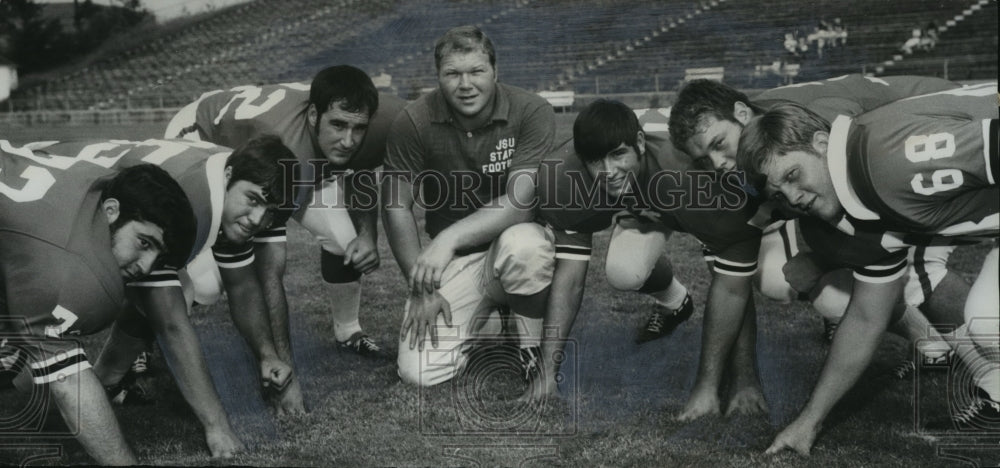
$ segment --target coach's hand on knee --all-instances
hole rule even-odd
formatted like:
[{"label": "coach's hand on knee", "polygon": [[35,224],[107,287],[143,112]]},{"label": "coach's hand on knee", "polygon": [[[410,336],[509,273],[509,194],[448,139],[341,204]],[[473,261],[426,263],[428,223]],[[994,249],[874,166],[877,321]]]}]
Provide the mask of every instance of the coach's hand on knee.
[{"label": "coach's hand on knee", "polygon": [[413,293],[417,293],[421,291],[425,293],[432,293],[441,286],[441,282],[444,271],[455,255],[454,244],[445,231],[438,235],[419,255],[410,272],[410,288]]},{"label": "coach's hand on knee", "polygon": [[[425,333],[430,335],[431,343],[434,348],[438,348],[438,339],[436,331],[436,318],[439,313],[443,314],[444,323],[447,327],[452,327],[452,317],[449,302],[436,291],[431,293],[411,294],[409,300],[409,309],[403,323],[401,330],[400,340],[405,342],[409,334],[410,338],[409,349],[413,350],[415,346],[419,345],[419,351],[424,351]],[[412,330],[412,334],[408,333]]]}]

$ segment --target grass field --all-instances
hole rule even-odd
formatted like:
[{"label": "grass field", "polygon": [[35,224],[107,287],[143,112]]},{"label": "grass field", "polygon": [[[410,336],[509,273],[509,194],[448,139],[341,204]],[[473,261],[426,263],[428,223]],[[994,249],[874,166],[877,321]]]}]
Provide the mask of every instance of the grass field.
[{"label": "grass field", "polygon": [[[603,270],[609,232],[598,234],[584,299],[563,365],[562,399],[527,405],[513,400],[522,388],[502,373],[480,382],[449,383],[423,390],[399,384],[394,360],[378,361],[336,352],[327,308],[328,292],[319,275],[318,246],[308,233],[294,224],[289,231],[288,289],[296,360],[310,412],[303,416],[275,420],[263,404],[252,376],[253,362],[230,321],[225,303],[195,309],[193,318],[217,386],[237,432],[249,448],[230,463],[244,465],[391,466],[936,466],[961,464],[943,456],[951,451],[973,457],[997,450],[996,439],[930,436],[915,429],[915,420],[943,416],[948,374],[925,375],[914,381],[895,381],[884,372],[910,352],[902,340],[888,336],[864,379],[833,412],[809,459],[791,453],[766,458],[762,453],[777,432],[794,417],[809,395],[826,351],[820,318],[804,303],[779,304],[757,296],[760,372],[771,413],[766,416],[703,419],[689,423],[674,421],[694,380],[700,343],[701,315],[709,279],[696,241],[688,235],[674,235],[670,243],[677,273],[695,297],[698,312],[668,338],[638,346],[632,343],[635,330],[644,319],[652,302],[642,296],[613,291],[605,282]],[[161,358],[153,359],[155,406],[116,408],[124,433],[144,464],[218,465],[208,457],[202,429],[170,379]],[[400,274],[383,236],[380,240],[382,268],[365,278],[361,321],[366,330],[395,354],[405,292]],[[88,463],[89,458],[72,438],[0,436],[0,464],[17,463],[32,455],[42,464]],[[137,138],[159,136],[159,124],[125,127],[8,128],[0,130],[0,137],[18,142],[76,137]],[[968,280],[978,272],[984,247],[962,247],[952,258],[953,268]],[[104,334],[86,338],[89,356],[96,357]],[[568,136],[572,115],[560,115],[560,136]],[[25,397],[6,390],[0,396],[6,401],[25,401]],[[524,421],[513,430],[496,429],[512,418]],[[49,421],[45,430],[58,430],[59,423]],[[6,403],[0,422],[11,416]]]}]

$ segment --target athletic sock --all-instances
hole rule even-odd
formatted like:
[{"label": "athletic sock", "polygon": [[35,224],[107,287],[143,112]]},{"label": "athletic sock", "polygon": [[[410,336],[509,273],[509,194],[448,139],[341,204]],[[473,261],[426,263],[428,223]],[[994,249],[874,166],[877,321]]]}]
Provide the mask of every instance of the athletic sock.
[{"label": "athletic sock", "polygon": [[679,309],[683,303],[684,299],[688,294],[687,288],[674,278],[666,289],[661,291],[655,292],[650,294],[657,303],[671,310]]},{"label": "athletic sock", "polygon": [[360,282],[351,282],[351,283],[329,284],[333,290],[330,308],[333,321],[335,338],[339,341],[347,341],[354,333],[362,331],[359,321],[360,297],[361,291]]}]

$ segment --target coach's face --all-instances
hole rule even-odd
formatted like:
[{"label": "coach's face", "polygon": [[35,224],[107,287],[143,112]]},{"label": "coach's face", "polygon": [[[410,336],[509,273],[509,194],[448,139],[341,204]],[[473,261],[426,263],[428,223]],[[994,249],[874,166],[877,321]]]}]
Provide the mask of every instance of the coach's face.
[{"label": "coach's face", "polygon": [[360,146],[368,128],[370,118],[366,109],[359,112],[353,112],[343,109],[341,105],[342,101],[334,101],[326,111],[320,114],[314,106],[310,105],[308,113],[309,123],[315,130],[316,144],[322,152],[325,158],[336,166],[341,167],[347,164]]},{"label": "coach's face", "polygon": [[[603,184],[603,189],[612,197],[620,197],[626,190],[630,182],[638,179],[641,166],[641,153],[637,153],[634,147],[622,143],[607,153],[604,158],[587,165],[588,171],[593,179]],[[640,151],[645,151],[644,136],[640,131],[636,145]]]},{"label": "coach's face", "polygon": [[120,224],[116,222],[120,214],[118,201],[114,199],[106,199],[102,205],[109,222],[113,229],[111,236],[112,253],[119,266],[122,277],[125,281],[132,281],[148,275],[153,269],[157,260],[164,251],[164,232],[161,227],[151,222],[131,220]]},{"label": "coach's face", "polygon": [[843,210],[835,191],[826,162],[826,155],[827,134],[818,131],[813,140],[813,151],[796,150],[785,154],[772,156],[760,169],[767,179],[765,191],[773,198],[797,211],[823,220],[832,224],[838,223],[843,215]]},{"label": "coach's face", "polygon": [[438,72],[439,87],[448,104],[459,117],[468,120],[477,125],[484,123],[492,109],[493,100],[496,93],[496,71],[489,61],[489,57],[483,50],[473,52],[454,52],[444,56],[441,60]]},{"label": "coach's face", "polygon": [[234,243],[241,244],[247,241],[255,234],[268,227],[273,217],[273,205],[267,203],[266,194],[263,187],[246,180],[238,180],[231,184],[228,183],[231,175],[231,167],[227,167],[227,186],[221,222],[221,230],[226,239]]}]

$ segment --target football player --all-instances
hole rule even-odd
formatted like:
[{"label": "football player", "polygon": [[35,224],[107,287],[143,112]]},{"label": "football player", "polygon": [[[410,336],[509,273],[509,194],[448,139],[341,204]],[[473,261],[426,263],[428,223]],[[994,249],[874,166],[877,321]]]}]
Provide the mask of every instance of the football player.
[{"label": "football player", "polygon": [[[145,278],[129,282],[125,291],[130,302],[116,323],[93,369],[104,386],[115,387],[138,352],[145,349],[147,340],[156,337],[181,391],[204,426],[210,451],[214,457],[229,457],[244,447],[232,430],[212,382],[196,335],[188,317],[188,305],[193,299],[202,304],[214,303],[219,298],[222,283],[228,295],[233,321],[259,361],[262,382],[265,387],[283,388],[288,380],[292,368],[277,357],[259,283],[254,270],[253,235],[271,225],[280,225],[291,211],[277,209],[282,205],[286,187],[290,185],[294,155],[274,136],[254,138],[235,151],[208,143],[181,140],[40,142],[26,145],[34,158],[70,161],[76,169],[94,160],[107,171],[116,171],[142,164],[153,163],[166,170],[180,184],[191,203],[197,220],[197,237],[184,262],[154,271]],[[281,393],[277,406],[279,412],[301,410],[301,395]]]},{"label": "football player", "polygon": [[[552,240],[541,226],[533,222],[534,179],[540,160],[550,152],[555,132],[555,112],[547,102],[535,94],[497,82],[496,54],[491,40],[476,26],[459,26],[439,38],[434,49],[439,88],[411,104],[394,120],[387,147],[387,169],[393,169],[392,182],[382,182],[385,223],[390,246],[410,288],[400,335],[401,341],[398,360],[400,378],[408,384],[427,386],[453,379],[468,363],[469,350],[477,338],[494,337],[502,330],[491,317],[498,306],[509,306],[522,336],[518,342],[526,373],[536,366],[544,309],[554,261]],[[432,239],[422,247],[414,213],[413,186],[419,186],[426,211],[426,230]]]},{"label": "football player", "polygon": [[[936,78],[911,76],[877,77],[858,75],[846,75],[826,80],[796,84],[763,92],[751,100],[744,94],[724,84],[706,80],[695,80],[683,88],[670,112],[669,130],[674,143],[702,164],[722,171],[734,168],[739,134],[747,121],[772,106],[786,102],[798,103],[829,119],[841,114],[856,115],[900,99],[960,87],[957,83]],[[818,263],[830,267],[838,263],[838,259],[822,258],[823,249],[807,252],[798,252],[794,222],[781,220],[765,229],[761,257],[764,278],[781,278],[780,269],[789,280],[785,283],[780,280],[759,284],[763,293],[774,300],[787,302],[797,297],[809,300],[824,321],[824,338],[831,341],[849,300],[851,280],[849,272],[841,269],[818,271]],[[967,296],[969,287],[964,280],[947,270],[947,261],[955,246],[927,246],[910,250],[911,264],[905,289],[906,312],[892,325],[892,331],[916,341],[927,362],[947,359],[950,348],[930,325],[924,311],[938,324],[961,322],[961,300]],[[898,377],[904,377],[914,364],[909,359],[892,371]]]},{"label": "football player", "polygon": [[[703,353],[711,352],[729,358],[725,362],[717,363],[702,359],[702,366],[712,365],[707,371],[720,383],[727,364],[733,371],[733,391],[728,400],[728,413],[761,411],[766,409],[757,374],[754,352],[756,336],[755,311],[751,291],[751,279],[757,270],[757,258],[761,243],[761,230],[753,219],[756,210],[741,189],[736,173],[724,174],[699,169],[688,157],[675,148],[661,132],[644,132],[636,113],[620,102],[599,100],[582,111],[575,122],[572,149],[566,148],[563,153],[578,159],[577,166],[585,168],[585,188],[595,188],[610,199],[601,209],[590,205],[590,216],[575,216],[584,223],[572,227],[560,222],[562,229],[590,231],[610,224],[610,213],[624,207],[660,232],[679,231],[691,233],[714,255],[709,262],[713,275],[706,306]],[[695,394],[711,396],[698,402],[698,408],[709,407],[719,411],[718,391],[706,392],[696,387]],[[551,296],[576,297],[580,292],[570,288],[563,290],[553,288]],[[558,222],[558,217],[545,214],[549,205],[540,197],[543,221]],[[585,264],[565,271],[582,283],[581,270],[585,272]],[[569,168],[574,163],[568,158],[563,158]],[[552,382],[547,382],[539,388],[552,387]],[[587,228],[586,223],[593,223],[593,229]],[[564,273],[557,271],[556,279]]]},{"label": "football player", "polygon": [[[263,134],[277,134],[302,163],[297,178],[296,203],[301,209],[294,217],[317,237],[321,244],[320,261],[324,280],[331,284],[331,309],[338,348],[370,356],[383,356],[382,348],[362,330],[359,320],[361,274],[373,272],[380,263],[377,248],[378,203],[373,170],[382,166],[389,125],[405,104],[397,97],[377,91],[367,74],[354,67],[339,64],[320,71],[311,82],[258,86],[245,86],[205,93],[199,100],[183,108],[168,125],[165,136],[207,141],[229,147],[238,147],[249,138]],[[282,230],[257,238],[274,243],[268,255],[258,257],[265,269],[265,292],[280,357],[291,363],[291,350],[285,293],[280,279],[285,269],[285,236]]]},{"label": "football player", "polygon": [[[161,263],[179,265],[185,261],[195,238],[195,218],[184,192],[168,174],[153,165],[140,165],[110,176],[99,165],[79,165],[79,170],[67,170],[73,162],[57,157],[37,157],[29,150],[0,140],[0,327],[4,347],[15,347],[27,364],[14,381],[23,390],[34,384],[47,388],[71,431],[99,465],[133,465],[138,462],[123,438],[108,401],[79,343],[71,337],[95,333],[109,326],[125,303],[124,282],[142,279]],[[94,154],[86,156],[99,163],[104,161]]]},{"label": "football player", "polygon": [[[738,167],[762,178],[766,191],[795,210],[821,220],[854,237],[869,238],[886,248],[897,249],[964,236],[986,236],[996,238],[1000,232],[1000,192],[996,186],[998,158],[996,83],[991,83],[924,95],[899,101],[856,117],[838,116],[832,124],[805,108],[789,104],[774,107],[747,125],[739,141]],[[856,274],[852,298],[815,389],[801,414],[775,438],[767,453],[790,449],[808,455],[823,421],[835,403],[853,385],[869,361],[903,286],[899,280],[906,267],[905,258],[871,258],[867,269],[881,273],[879,281],[868,281]],[[1000,414],[1000,363],[995,362],[999,311],[995,287],[997,279],[997,250],[995,242],[972,288],[964,309],[968,335],[993,360],[976,374],[976,398],[957,421],[967,423],[971,419],[995,421]]]}]

